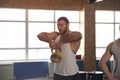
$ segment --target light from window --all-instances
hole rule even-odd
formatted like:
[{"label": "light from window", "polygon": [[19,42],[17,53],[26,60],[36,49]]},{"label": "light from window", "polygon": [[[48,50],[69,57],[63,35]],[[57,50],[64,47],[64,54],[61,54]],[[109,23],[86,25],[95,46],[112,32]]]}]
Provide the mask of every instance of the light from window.
[{"label": "light from window", "polygon": [[95,18],[96,16],[96,57],[99,58],[97,57],[101,58],[105,51],[107,46],[108,46],[108,44],[112,42],[118,38],[119,38],[120,33],[119,28],[120,18],[119,20],[120,15],[120,11],[109,11],[101,10],[97,10],[96,13]]},{"label": "light from window", "polygon": [[0,8],[0,20],[14,20],[25,21],[25,10],[23,9],[12,9]]},{"label": "light from window", "polygon": [[115,21],[116,23],[120,23],[120,11],[115,11]]},{"label": "light from window", "polygon": [[25,54],[25,50],[0,50],[0,60],[25,60],[26,56]]},{"label": "light from window", "polygon": [[116,24],[115,27],[115,39],[118,39],[120,36],[120,24]]},{"label": "light from window", "polygon": [[28,20],[31,21],[54,21],[54,11],[52,10],[34,10],[30,9],[29,11],[28,9]]},{"label": "light from window", "polygon": [[101,11],[97,10],[96,12],[96,16],[95,19],[96,17],[96,22],[101,22],[105,23],[110,22],[108,23],[112,22],[113,24],[114,20],[114,12],[112,11],[103,11],[99,10]]},{"label": "light from window", "polygon": [[96,53],[97,59],[100,59],[103,55],[105,52],[106,48],[96,48],[97,55]]},{"label": "light from window", "polygon": [[0,26],[1,24],[0,29],[0,38],[1,36],[0,41],[0,48],[25,48],[25,23],[19,22],[21,23],[17,22],[0,22]]},{"label": "light from window", "polygon": [[[45,42],[41,41],[37,38],[37,35],[42,32],[50,32],[57,31],[57,27],[56,22],[59,17],[64,16],[68,18],[70,22],[70,30],[73,31],[80,31],[80,11],[74,11],[56,10],[39,10],[31,9],[27,10],[23,9],[16,9],[4,8],[0,8],[0,39],[0,60],[3,61],[14,61],[12,62],[19,60],[50,60],[51,50],[50,52],[49,44]],[[79,55],[81,50],[82,53],[83,52],[81,49],[78,52]]]},{"label": "light from window", "polygon": [[37,35],[42,32],[53,32],[54,30],[54,24],[52,23],[29,23],[29,30],[28,28],[29,32],[29,47],[31,48],[36,47],[43,48],[47,47],[48,48],[49,47],[48,43],[41,41],[37,38]]},{"label": "light from window", "polygon": [[114,28],[113,24],[96,24],[96,47],[106,47],[109,43],[113,41],[114,37]]},{"label": "light from window", "polygon": [[28,59],[37,59],[46,60],[50,60],[50,58],[51,54],[52,54],[50,49],[32,49],[34,50],[31,49],[30,48],[29,52],[28,56],[29,55]]}]

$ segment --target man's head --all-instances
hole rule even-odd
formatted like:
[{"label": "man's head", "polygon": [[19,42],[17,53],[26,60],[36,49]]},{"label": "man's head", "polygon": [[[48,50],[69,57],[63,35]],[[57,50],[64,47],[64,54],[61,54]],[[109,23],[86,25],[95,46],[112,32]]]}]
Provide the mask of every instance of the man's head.
[{"label": "man's head", "polygon": [[62,34],[65,34],[69,29],[69,20],[65,17],[60,17],[57,22],[59,32]]}]

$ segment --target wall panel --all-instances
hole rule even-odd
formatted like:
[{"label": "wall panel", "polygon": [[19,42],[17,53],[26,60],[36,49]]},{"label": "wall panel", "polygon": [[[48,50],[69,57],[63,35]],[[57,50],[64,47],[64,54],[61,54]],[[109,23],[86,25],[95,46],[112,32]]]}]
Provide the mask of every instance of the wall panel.
[{"label": "wall panel", "polygon": [[0,0],[0,7],[13,8],[23,8],[38,9],[52,9],[57,10],[55,9],[66,10],[82,10],[83,9],[83,5],[85,1],[86,0]]}]

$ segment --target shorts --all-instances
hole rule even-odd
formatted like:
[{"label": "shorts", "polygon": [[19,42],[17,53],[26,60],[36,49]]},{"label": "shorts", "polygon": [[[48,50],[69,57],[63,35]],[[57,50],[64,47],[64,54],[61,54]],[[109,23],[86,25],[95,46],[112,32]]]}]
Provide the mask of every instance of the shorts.
[{"label": "shorts", "polygon": [[65,76],[59,75],[54,73],[54,75],[53,80],[80,80],[80,76],[79,73],[78,73],[74,75],[69,76]]}]

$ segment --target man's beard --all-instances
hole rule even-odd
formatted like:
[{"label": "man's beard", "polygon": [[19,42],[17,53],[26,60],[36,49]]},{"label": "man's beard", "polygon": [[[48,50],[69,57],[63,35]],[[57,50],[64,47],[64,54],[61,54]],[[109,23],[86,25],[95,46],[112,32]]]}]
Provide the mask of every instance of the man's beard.
[{"label": "man's beard", "polygon": [[61,36],[62,35],[66,34],[68,28],[66,27],[64,31],[61,33],[60,31]]}]

